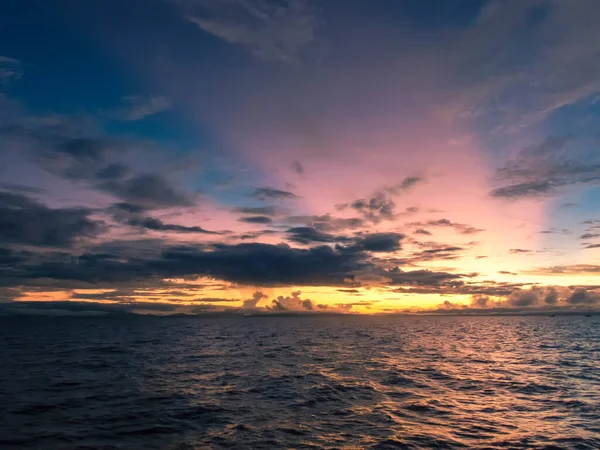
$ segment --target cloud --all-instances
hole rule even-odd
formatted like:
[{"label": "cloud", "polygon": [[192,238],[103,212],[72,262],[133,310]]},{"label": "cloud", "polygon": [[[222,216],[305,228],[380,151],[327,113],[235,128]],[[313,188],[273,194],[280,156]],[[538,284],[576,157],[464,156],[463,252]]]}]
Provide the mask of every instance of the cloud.
[{"label": "cloud", "polygon": [[113,194],[124,201],[141,205],[146,208],[153,209],[167,208],[177,206],[192,206],[194,203],[192,196],[181,191],[172,186],[165,178],[157,174],[140,174],[125,180],[114,181],[106,182],[101,185],[102,189]]},{"label": "cloud", "polygon": [[[426,222],[416,222],[408,223],[407,226],[414,227],[425,227],[423,226],[436,227],[451,228],[455,229],[459,233],[465,235],[475,234],[486,230],[484,230],[469,225],[453,222],[447,219],[439,219],[437,220],[430,220]],[[428,234],[422,232],[419,234]]]},{"label": "cloud", "polygon": [[594,291],[588,291],[586,288],[580,287],[575,289],[567,299],[568,303],[573,305],[590,304],[595,304],[600,303],[600,292]]},{"label": "cloud", "polygon": [[288,240],[298,243],[306,245],[313,243],[325,243],[344,242],[348,242],[350,239],[343,236],[338,236],[323,232],[311,227],[294,227],[286,230],[285,232],[288,236]]},{"label": "cloud", "polygon": [[420,228],[414,231],[415,234],[428,235],[432,235],[432,233],[422,228]]},{"label": "cloud", "polygon": [[600,237],[600,233],[585,233],[580,236],[580,239],[585,240],[592,239]]},{"label": "cloud", "polygon": [[457,280],[469,276],[464,274],[458,274],[446,272],[439,272],[428,270],[424,270],[404,271],[398,267],[385,271],[385,276],[390,279],[388,283],[390,286],[395,285],[431,286],[439,286],[451,280]]},{"label": "cloud", "polygon": [[512,248],[514,249],[510,249],[510,253],[513,254],[529,254],[533,253],[533,251],[528,249],[526,249]]},{"label": "cloud", "polygon": [[253,193],[252,196],[262,201],[277,200],[297,199],[298,197],[291,192],[267,187],[260,188],[256,188]]},{"label": "cloud", "polygon": [[138,121],[155,114],[169,110],[172,108],[172,102],[168,97],[162,96],[152,96],[148,97],[136,96],[131,96],[123,98],[123,106],[113,111],[109,112],[109,116],[126,121]]},{"label": "cloud", "polygon": [[326,243],[351,244],[347,247],[340,247],[349,252],[393,252],[400,249],[400,243],[404,235],[397,233],[375,233],[367,234],[352,238],[340,235],[335,235],[321,231],[311,227],[296,227],[285,230],[289,241],[307,245],[314,243]]},{"label": "cloud", "polygon": [[401,241],[405,236],[398,233],[371,233],[357,239],[355,245],[360,249],[371,252],[393,252],[399,250],[401,247]]},{"label": "cloud", "polygon": [[256,57],[265,61],[278,61],[288,63],[297,63],[308,46],[314,42],[319,21],[315,10],[311,9],[306,0],[171,0],[182,9],[186,19],[198,26],[202,30],[228,42],[246,47]]},{"label": "cloud", "polygon": [[291,293],[291,296],[284,297],[280,296],[276,299],[272,300],[271,305],[267,305],[267,309],[278,312],[287,311],[312,311],[316,309],[314,303],[309,299],[300,299],[301,291],[296,291]]},{"label": "cloud", "polygon": [[0,86],[8,84],[14,80],[19,79],[22,75],[22,65],[20,61],[4,56],[0,56]]},{"label": "cloud", "polygon": [[104,191],[109,192],[125,202],[142,205],[145,209],[159,209],[180,206],[193,206],[195,202],[193,196],[175,188],[163,176],[156,174],[142,174],[123,180],[103,182],[100,186]]},{"label": "cloud", "polygon": [[284,245],[273,245],[254,243],[233,245],[217,244],[210,249],[186,248],[171,248],[164,251],[160,260],[150,262],[145,266],[154,270],[166,277],[172,277],[190,275],[208,275],[219,279],[247,285],[342,285],[368,264],[366,261],[367,255],[361,252],[346,252],[342,249],[333,249],[328,246],[320,246],[307,249],[292,248]]},{"label": "cloud", "polygon": [[324,215],[300,216],[290,216],[285,219],[285,223],[296,224],[301,224],[318,230],[322,232],[333,232],[344,231],[348,229],[355,229],[363,227],[364,223],[363,219],[355,217],[351,218],[344,218],[332,216],[329,213]]},{"label": "cloud", "polygon": [[0,243],[52,247],[68,247],[74,244],[77,240],[93,238],[105,231],[104,222],[91,219],[92,210],[85,208],[62,208],[52,209],[25,195],[0,192]]},{"label": "cloud", "polygon": [[[343,210],[349,208],[353,209],[363,216],[364,219],[375,224],[385,220],[390,221],[396,219],[396,203],[393,198],[410,190],[417,184],[424,180],[420,177],[413,176],[404,178],[402,182],[392,186],[385,186],[375,191],[374,194],[366,198],[361,198],[349,203],[345,203],[336,205],[337,210]],[[403,214],[413,214],[419,211],[417,207],[408,207]]]},{"label": "cloud", "polygon": [[126,222],[126,224],[135,227],[142,228],[147,230],[168,232],[187,233],[214,234],[222,234],[214,231],[209,231],[198,226],[186,226],[175,224],[166,224],[159,219],[150,217],[132,216]]},{"label": "cloud", "polygon": [[255,309],[259,306],[257,306],[261,299],[269,297],[267,295],[259,291],[258,291],[253,294],[253,295],[251,299],[247,299],[243,301],[242,309]]},{"label": "cloud", "polygon": [[422,177],[414,176],[410,176],[412,177],[407,177],[400,183],[391,187],[385,188],[389,193],[393,195],[397,195],[407,191],[411,189],[416,185],[425,181]]},{"label": "cloud", "polygon": [[364,302],[341,303],[333,306],[322,304],[315,304],[311,299],[301,299],[301,291],[293,291],[290,296],[280,296],[272,300],[270,305],[266,305],[266,309],[271,312],[302,312],[315,314],[322,313],[346,313],[350,311],[353,306],[369,306],[373,304],[373,302],[362,301]]},{"label": "cloud", "polygon": [[265,216],[251,216],[249,217],[244,217],[237,220],[241,222],[253,224],[271,224],[273,220],[269,217]]},{"label": "cloud", "polygon": [[278,209],[273,206],[264,206],[262,207],[242,207],[234,209],[233,212],[244,214],[254,215],[267,216],[276,216],[278,213]]},{"label": "cloud", "polygon": [[486,295],[473,295],[469,304],[460,304],[446,301],[433,310],[441,312],[481,313],[516,313],[550,311],[576,311],[582,308],[594,308],[600,304],[600,292],[597,288],[581,287],[539,286],[533,286],[527,289],[516,289],[508,295],[491,297]]},{"label": "cloud", "polygon": [[575,146],[575,139],[570,137],[558,137],[550,136],[538,145],[525,147],[519,153],[496,172],[496,178],[500,181],[510,184],[490,191],[492,197],[511,199],[554,194],[558,189],[574,185],[595,185],[600,184],[600,159],[592,154],[588,155],[581,153],[581,149]]},{"label": "cloud", "polygon": [[11,139],[22,139],[34,144],[33,152],[40,166],[49,172],[56,174],[70,181],[84,182],[94,189],[110,194],[123,201],[141,205],[148,209],[159,209],[180,206],[194,206],[197,195],[176,188],[163,174],[153,173],[136,173],[126,164],[119,159],[132,150],[136,143],[100,136],[83,136],[77,125],[68,121],[48,122],[37,120],[29,120],[0,130],[0,134]]},{"label": "cloud", "polygon": [[[444,36],[453,44],[449,48],[456,76],[469,81],[456,87],[456,112],[458,117],[484,119],[500,125],[491,130],[496,133],[516,133],[539,123],[566,106],[572,105],[594,96],[600,89],[600,83],[597,77],[600,66],[597,61],[600,50],[597,31],[580,25],[600,18],[600,9],[594,0],[585,0],[572,3],[542,0],[534,2],[486,2],[479,19],[471,25]],[[504,45],[506,49],[519,47],[520,51],[492,51]]]},{"label": "cloud", "polygon": [[292,171],[298,175],[303,175],[304,173],[304,168],[302,164],[298,161],[294,161],[290,166],[290,168]]},{"label": "cloud", "polygon": [[527,271],[527,273],[538,275],[595,275],[600,274],[600,265],[588,264],[577,264],[575,265],[560,265],[545,267],[541,267]]},{"label": "cloud", "polygon": [[112,314],[132,314],[139,310],[167,313],[173,313],[176,309],[176,305],[157,302],[135,302],[107,303],[76,301],[63,300],[65,301],[18,301],[7,303],[0,303],[0,315],[13,314],[54,316],[92,316]]},{"label": "cloud", "polygon": [[595,239],[600,237],[600,228],[599,221],[589,220],[582,223],[587,225],[584,233],[580,237],[581,240],[586,240]]},{"label": "cloud", "polygon": [[356,200],[348,205],[339,205],[338,208],[343,209],[349,207],[355,210],[363,216],[365,220],[374,223],[378,223],[383,220],[393,220],[395,217],[395,212],[396,204],[385,192],[377,192],[373,197]]}]

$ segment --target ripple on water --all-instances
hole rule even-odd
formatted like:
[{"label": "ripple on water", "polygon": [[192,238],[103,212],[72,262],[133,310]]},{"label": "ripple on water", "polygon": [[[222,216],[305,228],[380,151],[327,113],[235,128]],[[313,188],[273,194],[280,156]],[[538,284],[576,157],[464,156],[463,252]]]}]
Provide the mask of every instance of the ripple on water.
[{"label": "ripple on water", "polygon": [[186,319],[148,318],[85,319],[71,318],[0,320],[0,352],[3,356],[0,374],[0,447],[26,449],[116,449],[295,448],[416,449],[431,448],[600,449],[600,334],[593,318],[567,317],[552,321],[534,317],[388,317],[270,318],[252,320],[195,318]]}]

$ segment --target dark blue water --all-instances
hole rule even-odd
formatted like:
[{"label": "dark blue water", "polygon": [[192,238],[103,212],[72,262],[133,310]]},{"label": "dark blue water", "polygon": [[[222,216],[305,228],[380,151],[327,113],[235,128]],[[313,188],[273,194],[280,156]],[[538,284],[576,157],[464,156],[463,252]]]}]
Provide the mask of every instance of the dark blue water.
[{"label": "dark blue water", "polygon": [[158,318],[146,317],[68,318],[0,318],[0,448],[68,449],[355,448],[395,449],[430,448],[547,448],[600,449],[600,317],[355,317]]}]

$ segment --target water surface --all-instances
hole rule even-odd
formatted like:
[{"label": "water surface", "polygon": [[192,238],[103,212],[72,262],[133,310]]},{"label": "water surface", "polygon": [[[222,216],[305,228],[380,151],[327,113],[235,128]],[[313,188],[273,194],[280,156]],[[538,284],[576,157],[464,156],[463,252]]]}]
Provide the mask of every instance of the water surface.
[{"label": "water surface", "polygon": [[447,448],[600,449],[600,317],[323,317],[157,318],[150,317],[60,318],[24,317],[0,318],[0,448],[39,449],[101,449],[312,448],[371,448],[378,449]]}]

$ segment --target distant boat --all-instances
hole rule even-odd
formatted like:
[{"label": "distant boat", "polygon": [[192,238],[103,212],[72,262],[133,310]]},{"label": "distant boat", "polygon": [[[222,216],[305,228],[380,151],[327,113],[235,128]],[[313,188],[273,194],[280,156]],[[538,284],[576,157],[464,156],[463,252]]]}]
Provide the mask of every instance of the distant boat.
[{"label": "distant boat", "polygon": [[550,317],[555,317],[555,314],[551,314]]}]

